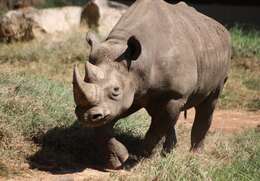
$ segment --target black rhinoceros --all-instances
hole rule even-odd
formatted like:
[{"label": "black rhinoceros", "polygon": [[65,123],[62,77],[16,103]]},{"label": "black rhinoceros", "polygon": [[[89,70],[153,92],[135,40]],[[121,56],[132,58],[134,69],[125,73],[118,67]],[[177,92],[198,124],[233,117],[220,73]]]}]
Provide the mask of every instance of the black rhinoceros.
[{"label": "black rhinoceros", "polygon": [[142,108],[146,109],[152,119],[150,127],[144,139],[144,154],[149,155],[161,138],[165,136],[165,141],[163,147],[164,152],[170,152],[176,142],[175,131],[174,127],[181,111],[194,107],[196,114],[191,133],[191,150],[196,150],[201,144],[211,124],[213,112],[220,94],[227,79],[231,55],[231,45],[229,33],[223,26],[214,20],[198,12],[193,8],[182,2],[175,5],[170,4],[162,0],[137,0],[121,18],[104,42],[99,43],[93,34],[88,34],[87,41],[91,48],[89,60],[86,64],[86,74],[84,79],[80,77],[77,66],[74,67],[73,86],[76,108],[76,114],[80,122],[87,127],[96,127],[97,144],[102,144],[109,168],[119,168],[128,157],[127,149],[113,137],[112,128],[114,123],[119,119],[127,116]]}]

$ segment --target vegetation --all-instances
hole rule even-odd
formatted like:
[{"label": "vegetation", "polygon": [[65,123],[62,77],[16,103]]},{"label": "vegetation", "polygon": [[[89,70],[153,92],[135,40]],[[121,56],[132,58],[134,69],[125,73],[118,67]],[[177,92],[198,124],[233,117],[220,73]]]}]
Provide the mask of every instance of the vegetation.
[{"label": "vegetation", "polygon": [[260,32],[257,30],[253,28],[249,29],[242,28],[242,26],[237,25],[230,29],[230,30],[232,37],[233,46],[234,54],[235,57],[256,57],[260,58]]},{"label": "vegetation", "polygon": [[38,3],[38,5],[36,2],[36,6],[39,8],[48,8],[68,6],[82,6],[86,4],[89,0],[45,0],[43,1]]},{"label": "vegetation", "polygon": [[[23,164],[28,163],[31,167],[41,169],[80,168],[90,164],[102,162],[96,155],[95,145],[91,141],[92,131],[83,128],[75,122],[74,105],[71,87],[72,65],[76,63],[83,64],[87,56],[88,48],[85,44],[85,33],[77,32],[62,39],[57,36],[54,40],[49,38],[23,43],[0,44],[0,166],[0,176],[6,176],[16,174],[22,174],[24,170],[29,169]],[[137,159],[139,164],[134,167],[128,166],[137,174],[126,176],[129,180],[222,180],[256,180],[260,177],[259,173],[260,153],[260,129],[251,130],[235,135],[223,136],[223,132],[217,133],[211,132],[207,138],[207,146],[203,155],[195,155],[188,152],[189,144],[189,129],[182,124],[178,125],[179,144],[175,150],[164,158],[160,156],[159,149],[151,159],[143,159],[138,156],[138,149],[149,124],[149,117],[142,111],[117,123],[116,130],[119,139],[127,145],[132,155],[133,164]],[[245,31],[238,27],[231,29],[234,52],[231,74],[220,100],[219,108],[231,109],[260,110],[260,42],[259,31]],[[124,180],[127,178],[115,173],[111,173],[111,179]]]},{"label": "vegetation", "polygon": [[[33,167],[40,162],[42,168],[56,163],[55,170],[60,166],[64,168],[75,168],[75,166],[92,163],[99,160],[93,157],[96,152],[87,138],[91,136],[89,132],[83,130],[78,125],[74,123],[75,119],[73,112],[74,107],[70,88],[60,83],[30,74],[20,74],[16,75],[8,74],[0,74],[0,98],[1,102],[0,113],[1,140],[0,149],[1,155],[0,162],[2,162],[0,169],[2,176],[6,174],[7,165],[10,165],[10,160],[15,160],[13,164],[26,161],[25,158],[31,157],[28,161],[32,161],[31,166]],[[260,134],[259,130],[254,130],[248,131],[242,134],[228,137],[222,133],[211,133],[207,139],[207,147],[203,155],[194,155],[188,152],[189,144],[189,129],[182,125],[178,125],[178,131],[179,143],[176,149],[173,153],[162,159],[158,150],[152,159],[142,160],[133,170],[137,175],[129,175],[129,180],[141,179],[145,178],[149,179],[159,178],[165,180],[209,180],[207,179],[220,180],[232,179],[241,180],[257,180],[260,176],[258,172],[260,160],[260,144],[259,142]],[[118,137],[130,147],[130,151],[135,154],[142,138],[149,125],[149,119],[147,115],[140,111],[138,114],[121,121],[116,125]],[[124,180],[120,175],[112,174],[111,177]],[[87,145],[81,145],[82,141]],[[14,169],[7,172],[14,172]],[[85,159],[82,161],[83,154]]]},{"label": "vegetation", "polygon": [[260,48],[260,32],[255,29],[246,30],[239,26],[236,26],[232,28],[231,27],[230,31],[232,38],[233,54],[231,70],[230,76],[227,83],[224,91],[221,97],[220,104],[220,108],[233,108],[251,110],[260,110]]}]

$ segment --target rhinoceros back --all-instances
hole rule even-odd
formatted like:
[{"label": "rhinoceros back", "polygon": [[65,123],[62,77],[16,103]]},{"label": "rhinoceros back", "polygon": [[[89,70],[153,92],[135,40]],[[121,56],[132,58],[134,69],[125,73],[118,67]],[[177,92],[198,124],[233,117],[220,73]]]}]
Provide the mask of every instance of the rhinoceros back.
[{"label": "rhinoceros back", "polygon": [[185,32],[179,36],[184,36],[187,42],[187,44],[182,47],[186,52],[186,54],[192,54],[192,59],[196,60],[197,66],[197,84],[199,93],[206,93],[214,89],[225,79],[226,79],[231,57],[231,43],[230,36],[227,30],[220,24],[214,20],[198,12],[194,9],[190,7],[183,3],[179,3],[178,7],[176,8],[178,12],[177,16],[180,20],[179,31]]}]

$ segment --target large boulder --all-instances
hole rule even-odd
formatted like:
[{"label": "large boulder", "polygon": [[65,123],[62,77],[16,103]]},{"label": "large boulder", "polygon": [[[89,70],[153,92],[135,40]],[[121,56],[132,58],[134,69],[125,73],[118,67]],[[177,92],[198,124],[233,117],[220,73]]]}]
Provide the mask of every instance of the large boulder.
[{"label": "large boulder", "polygon": [[21,11],[10,11],[4,16],[0,19],[0,41],[8,42],[15,41],[19,41],[30,40],[34,38],[33,27],[36,26],[35,22],[33,22],[33,20],[24,17],[24,13]]},{"label": "large boulder", "polygon": [[8,42],[12,41],[27,40],[42,36],[42,34],[50,34],[69,31],[75,28],[79,28],[80,24],[82,7],[62,7],[64,8],[59,8],[43,9],[41,10],[33,8],[24,8],[7,12],[0,20],[0,40],[8,41]]},{"label": "large boulder", "polygon": [[43,5],[45,2],[45,0],[0,0],[0,9],[9,9],[9,10],[13,9],[17,9],[27,7]]},{"label": "large boulder", "polygon": [[83,27],[85,32],[87,28],[88,29],[92,29],[95,31],[99,32],[102,36],[106,36],[110,32],[112,28],[120,18],[124,11],[125,11],[126,7],[120,4],[112,4],[104,0],[90,0],[86,5],[82,7],[76,6],[70,6],[59,8],[38,9],[30,7],[17,9],[9,11],[0,18],[0,40],[9,42],[12,41],[29,40],[35,38],[41,37],[45,34],[51,34],[63,32],[67,32],[73,30]]}]

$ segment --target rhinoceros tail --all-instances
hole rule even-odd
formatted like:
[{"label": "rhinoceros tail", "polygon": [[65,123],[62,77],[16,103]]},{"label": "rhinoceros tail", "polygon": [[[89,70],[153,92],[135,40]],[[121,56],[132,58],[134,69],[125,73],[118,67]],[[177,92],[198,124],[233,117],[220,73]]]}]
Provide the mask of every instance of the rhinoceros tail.
[{"label": "rhinoceros tail", "polygon": [[184,110],[184,118],[187,119],[187,110]]}]

